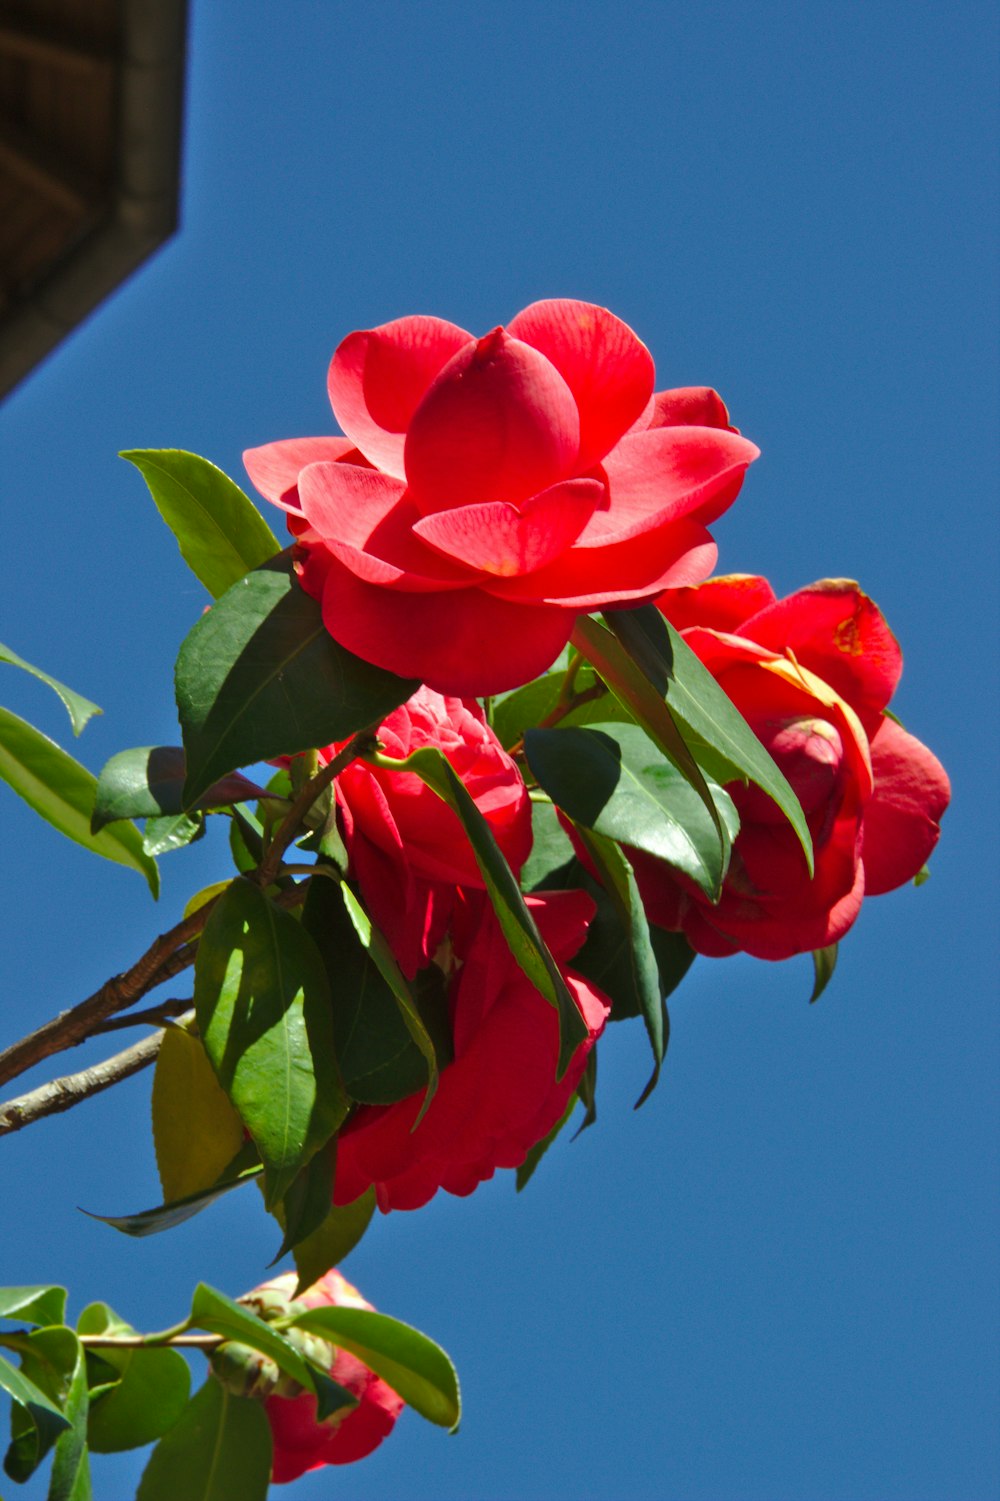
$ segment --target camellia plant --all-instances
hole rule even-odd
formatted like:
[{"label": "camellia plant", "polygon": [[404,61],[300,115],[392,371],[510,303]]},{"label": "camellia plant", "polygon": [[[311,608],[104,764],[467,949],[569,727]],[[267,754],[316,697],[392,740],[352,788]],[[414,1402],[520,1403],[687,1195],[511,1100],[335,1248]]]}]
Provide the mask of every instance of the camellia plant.
[{"label": "camellia plant", "polygon": [[[329,396],[343,435],[273,440],[245,454],[255,488],[284,513],[292,541],[284,550],[250,499],[209,461],[177,450],[127,452],[211,601],[180,646],[175,681],[181,744],[121,750],[96,777],[31,725],[0,709],[0,775],[60,832],[158,885],[157,860],[200,839],[210,817],[227,820],[233,862],[126,971],[0,1054],[0,1085],[106,1028],[112,1017],[148,1028],[148,1036],[102,1064],[0,1103],[0,1135],[67,1108],[149,1065],[161,1204],[107,1223],[133,1238],[166,1231],[255,1179],[296,1268],[238,1298],[199,1283],[185,1316],[159,1332],[140,1333],[103,1302],[68,1320],[62,1287],[0,1289],[0,1382],[13,1400],[7,1476],[24,1482],[51,1453],[51,1498],[89,1498],[89,1455],[153,1444],[138,1501],[193,1495],[249,1501],[315,1467],[359,1461],[388,1435],[404,1403],[445,1429],[459,1423],[459,1386],[450,1360],[430,1338],[371,1307],[337,1270],[378,1211],[416,1210],[441,1190],[463,1196],[504,1167],[523,1185],[579,1105],[594,1120],[597,1045],[608,1021],[641,1019],[652,1056],[643,1102],[656,1085],[669,1039],[667,1000],[697,955],[814,956],[816,1000],[865,898],[923,878],[950,792],[941,764],[890,712],[901,653],[880,611],[853,581],[821,579],[780,600],[760,576],[716,576],[710,525],[736,498],[756,453],[711,389],[655,390],[653,360],[634,332],[605,309],[574,301],[543,301],[481,338],[433,317],[408,317],[345,338],[329,366]],[[49,682],[80,732],[96,706],[2,647],[2,659]],[[166,1001],[153,993],[190,968],[192,998]],[[185,1349],[209,1366],[194,1397]]]}]

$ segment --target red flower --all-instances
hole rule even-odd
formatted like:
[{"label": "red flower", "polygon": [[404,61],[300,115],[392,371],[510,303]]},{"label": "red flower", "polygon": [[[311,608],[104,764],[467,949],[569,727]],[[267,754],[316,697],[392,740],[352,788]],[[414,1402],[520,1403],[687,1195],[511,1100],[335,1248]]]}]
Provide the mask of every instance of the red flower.
[{"label": "red flower", "polygon": [[729,785],[742,822],[720,903],[715,907],[685,879],[647,855],[631,852],[649,918],[667,929],[682,930],[696,951],[717,957],[740,951],[775,960],[831,944],[849,930],[865,896],[884,893],[915,877],[934,847],[951,793],[947,775],[933,754],[885,713],[902,670],[901,650],[876,605],[851,581],[824,579],[778,602],[764,578],[735,575],[665,593],[657,602],[743,714],[785,774],[803,805],[815,846],[815,876],[809,880],[798,840],[776,806],[758,788]]},{"label": "red flower", "polygon": [[[374,1183],[381,1210],[419,1208],[440,1189],[466,1196],[498,1169],[520,1166],[529,1151],[559,1120],[584,1068],[588,1052],[602,1030],[610,1007],[604,996],[579,975],[563,971],[590,1032],[577,1049],[563,1078],[557,1082],[558,1015],[527,979],[512,956],[485,895],[467,893],[453,935],[456,954],[464,960],[451,984],[450,1001],[455,1060],[441,1072],[437,1092],[421,1123],[412,1129],[424,1099],[421,1092],[388,1107],[363,1106],[351,1117],[339,1136],[334,1194],[335,1203],[350,1203]],[[576,890],[526,898],[546,942],[560,963],[573,954],[583,941],[594,907],[588,895]]]},{"label": "red flower", "polygon": [[757,448],[732,430],[720,398],[702,389],[653,394],[653,359],[631,329],[605,309],[571,300],[537,302],[481,339],[439,319],[415,315],[347,336],[334,355],[327,380],[331,404],[347,438],[296,439],[248,450],[246,468],[261,493],[286,510],[301,544],[300,577],[305,590],[321,601],[326,628],[342,645],[379,666],[427,681],[442,692],[472,695],[499,692],[527,681],[548,667],[568,639],[580,611],[648,602],[666,587],[698,582],[710,571],[717,553],[706,526],[733,502]]},{"label": "red flower", "polygon": [[[484,887],[471,846],[455,813],[415,774],[386,771],[359,760],[352,763],[339,775],[336,786],[346,846],[367,907],[408,977],[431,959],[446,930],[460,887]],[[439,747],[460,776],[512,868],[518,874],[531,849],[531,811],[527,792],[517,767],[503,749],[475,701],[444,697],[429,688],[422,688],[384,721],[378,732],[386,755],[401,760],[420,747]]]},{"label": "red flower", "polygon": [[[319,1466],[354,1462],[370,1454],[391,1431],[404,1404],[401,1398],[362,1362],[348,1352],[327,1345],[332,1354],[327,1373],[359,1400],[357,1407],[336,1412],[320,1423],[316,1418],[316,1398],[311,1392],[292,1397],[271,1395],[264,1404],[274,1439],[272,1481],[286,1483]],[[368,1309],[372,1307],[337,1270],[332,1270],[293,1301],[307,1308],[342,1306]],[[260,1295],[272,1306],[277,1298],[291,1300],[297,1278],[290,1272],[262,1285],[244,1301],[251,1303]]]}]

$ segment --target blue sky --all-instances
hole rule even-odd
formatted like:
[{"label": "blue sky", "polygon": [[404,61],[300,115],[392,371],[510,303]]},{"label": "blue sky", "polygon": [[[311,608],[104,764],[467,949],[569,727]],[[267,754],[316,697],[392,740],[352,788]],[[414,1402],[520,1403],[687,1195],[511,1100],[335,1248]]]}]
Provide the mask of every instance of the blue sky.
[{"label": "blue sky", "polygon": [[[324,370],[345,332],[422,310],[483,332],[536,298],[563,294],[605,303],[631,323],[655,355],[659,386],[713,383],[764,454],[717,533],[724,571],[765,571],[781,594],[824,575],[857,577],[884,609],[907,658],[897,712],[950,768],[956,794],[929,884],[871,901],[845,944],[832,989],[811,1009],[809,962],[699,961],[672,1004],[672,1044],[658,1094],[633,1114],[648,1062],[638,1025],[615,1028],[602,1047],[598,1126],[560,1146],[519,1198],[509,1173],[462,1202],[440,1194],[427,1210],[380,1219],[345,1269],[377,1305],[426,1329],[452,1352],[463,1378],[467,1418],[451,1440],[410,1414],[369,1462],[303,1480],[295,1496],[489,1501],[985,1501],[998,1493],[996,792],[997,16],[989,4],[643,3],[330,3],[193,0],[183,219],[180,235],[26,382],[0,415],[6,485],[2,639],[104,705],[75,750],[95,770],[118,748],[177,740],[170,675],[178,643],[205,603],[120,448],[172,446],[198,450],[238,477],[244,446],[331,429]],[[0,1283],[65,1281],[75,1309],[103,1297],[141,1328],[178,1319],[199,1277],[236,1295],[261,1280],[278,1238],[250,1187],[171,1235],[132,1243],[76,1211],[125,1212],[157,1201],[145,1074],[103,1099],[5,1140]],[[220,841],[165,859],[159,910],[136,877],[64,843],[1,789],[0,876],[9,914],[2,992],[3,1043],[88,993],[174,920],[189,892],[226,872]],[[1,700],[67,743],[68,725],[42,687],[3,670]],[[142,1459],[98,1460],[99,1495],[130,1496]]]}]

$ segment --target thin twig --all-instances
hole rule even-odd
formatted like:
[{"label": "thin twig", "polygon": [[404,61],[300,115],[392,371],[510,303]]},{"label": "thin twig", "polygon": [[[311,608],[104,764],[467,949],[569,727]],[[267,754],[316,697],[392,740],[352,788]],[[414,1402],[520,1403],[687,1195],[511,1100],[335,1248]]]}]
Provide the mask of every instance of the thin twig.
[{"label": "thin twig", "polygon": [[193,998],[181,999],[172,999],[140,1011],[117,1017],[104,1022],[95,1027],[91,1035],[102,1035],[112,1031],[140,1025],[162,1026],[164,1022],[181,1016],[193,1008]]},{"label": "thin twig", "polygon": [[26,1094],[0,1104],[0,1135],[11,1134],[37,1119],[66,1110],[149,1066],[156,1059],[164,1034],[162,1029],[101,1063],[79,1072],[53,1080]]},{"label": "thin twig", "polygon": [[263,860],[251,877],[262,888],[273,882],[281,867],[283,854],[298,832],[306,814],[323,792],[343,769],[373,745],[376,725],[357,733],[327,765],[308,781],[294,800],[271,843]]},{"label": "thin twig", "polygon": [[210,1352],[223,1342],[223,1336],[212,1334],[184,1334],[174,1334],[169,1339],[140,1335],[79,1335],[79,1343],[85,1347],[93,1349],[112,1348],[124,1349],[145,1348],[182,1347],[201,1349]]}]

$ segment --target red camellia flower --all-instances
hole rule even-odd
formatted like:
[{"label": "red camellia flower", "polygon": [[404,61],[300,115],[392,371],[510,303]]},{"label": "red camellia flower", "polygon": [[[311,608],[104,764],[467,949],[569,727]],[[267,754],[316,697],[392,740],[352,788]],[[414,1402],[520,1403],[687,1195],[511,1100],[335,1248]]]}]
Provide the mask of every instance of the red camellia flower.
[{"label": "red camellia flower", "polygon": [[605,309],[575,300],[538,301],[481,339],[435,317],[411,316],[347,336],[334,354],[327,383],[331,404],[346,437],[285,440],[247,451],[245,465],[259,491],[289,513],[291,529],[300,541],[300,582],[322,605],[325,626],[337,641],[368,661],[457,695],[491,694],[525,683],[549,666],[568,639],[578,612],[648,602],[665,588],[696,583],[711,571],[717,552],[706,526],[731,504],[758,449],[730,428],[724,406],[714,392],[698,388],[655,394],[652,356],[629,327]]},{"label": "red camellia flower", "polygon": [[[325,1465],[350,1463],[365,1457],[390,1433],[405,1403],[386,1383],[351,1353],[329,1346],[331,1353],[328,1375],[359,1400],[356,1408],[342,1409],[321,1422],[316,1419],[316,1398],[311,1392],[291,1397],[273,1395],[267,1398],[265,1408],[273,1436],[272,1481],[279,1483],[295,1480],[305,1472]],[[337,1270],[332,1270],[291,1302],[296,1282],[294,1273],[285,1274],[259,1287],[245,1300],[251,1304],[259,1297],[272,1306],[276,1299],[311,1308],[333,1306],[369,1309],[373,1308]]]},{"label": "red camellia flower", "polygon": [[797,838],[774,803],[755,787],[728,786],[742,821],[720,903],[715,907],[684,878],[642,852],[630,852],[648,916],[664,928],[683,931],[697,952],[718,957],[740,951],[773,961],[828,945],[841,938],[856,918],[864,896],[884,893],[915,877],[934,847],[951,793],[947,775],[933,754],[885,713],[902,670],[901,652],[880,611],[853,581],[823,580],[778,601],[765,578],[735,575],[665,593],[657,602],[738,708],[786,776],[802,803],[814,842],[816,875],[810,880]]},{"label": "red camellia flower", "polygon": [[[580,976],[564,969],[565,978],[586,1022],[589,1036],[580,1043],[563,1078],[557,1082],[558,1014],[528,980],[512,956],[486,895],[466,891],[452,937],[461,965],[452,981],[449,998],[455,1060],[442,1070],[436,1093],[421,1123],[413,1128],[423,1102],[423,1092],[386,1107],[364,1106],[351,1117],[339,1136],[334,1191],[335,1203],[350,1203],[374,1183],[381,1210],[419,1208],[440,1189],[466,1196],[498,1169],[520,1166],[529,1151],[559,1120],[581,1076],[588,1052],[603,1029],[610,1007],[605,997]],[[594,908],[586,892],[551,892],[525,898],[547,944],[561,966],[581,945]]]},{"label": "red camellia flower", "polygon": [[[385,770],[358,759],[341,773],[335,785],[346,847],[368,910],[386,937],[406,975],[411,976],[431,959],[444,934],[460,887],[484,887],[470,843],[453,811],[416,775]],[[518,874],[530,851],[532,838],[530,801],[520,773],[488,725],[476,701],[447,698],[424,686],[384,721],[378,732],[385,754],[399,760],[427,745],[441,750],[463,781],[511,867]],[[330,747],[321,757],[328,760],[337,747]]]}]

